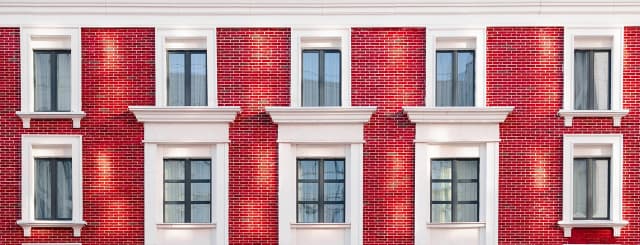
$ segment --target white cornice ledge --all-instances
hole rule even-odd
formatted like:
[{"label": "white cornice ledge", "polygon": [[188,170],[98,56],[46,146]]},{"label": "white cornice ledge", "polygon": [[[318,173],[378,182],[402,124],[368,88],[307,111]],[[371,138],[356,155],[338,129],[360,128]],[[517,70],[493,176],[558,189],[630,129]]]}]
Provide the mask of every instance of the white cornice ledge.
[{"label": "white cornice ledge", "polygon": [[558,221],[558,225],[564,229],[564,237],[571,237],[571,230],[574,228],[612,228],[615,237],[619,237],[621,235],[621,231],[622,227],[627,226],[629,222],[624,220],[620,221],[602,220],[580,220],[564,221]]},{"label": "white cornice ledge", "polygon": [[233,121],[240,110],[240,107],[167,107],[145,106],[130,106],[129,109],[136,117],[139,122],[168,123],[229,123]]},{"label": "white cornice ledge", "polygon": [[32,119],[72,119],[73,128],[80,128],[80,120],[87,115],[83,112],[29,112],[19,111],[15,114],[22,119],[23,123],[23,128],[30,128],[30,123]]},{"label": "white cornice ledge", "polygon": [[434,124],[441,123],[455,123],[459,124],[461,123],[465,124],[480,123],[502,123],[513,109],[513,107],[402,107],[413,123],[430,123]]},{"label": "white cornice ledge", "polygon": [[31,229],[34,227],[58,228],[64,228],[68,227],[73,229],[73,233],[74,237],[80,237],[81,232],[81,228],[88,224],[84,221],[39,221],[41,220],[36,221],[32,221],[18,220],[17,224],[23,228],[25,237],[31,237]]},{"label": "white cornice ledge", "polygon": [[617,127],[621,126],[621,121],[622,117],[626,116],[629,112],[628,110],[561,110],[557,113],[560,117],[564,117],[565,121],[565,126],[568,127],[572,126],[572,122],[573,118],[584,117],[611,117],[613,120],[613,126]]},{"label": "white cornice ledge", "polygon": [[364,123],[368,122],[371,116],[375,111],[377,107],[266,107],[266,110],[269,114],[274,122],[278,124],[292,123],[313,124],[325,124],[330,123],[334,124],[339,123]]}]

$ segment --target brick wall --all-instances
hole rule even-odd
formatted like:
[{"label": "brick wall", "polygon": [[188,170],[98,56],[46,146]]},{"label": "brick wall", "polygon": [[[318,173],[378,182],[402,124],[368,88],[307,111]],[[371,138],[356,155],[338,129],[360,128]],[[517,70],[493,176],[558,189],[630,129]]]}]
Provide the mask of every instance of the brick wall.
[{"label": "brick wall", "polygon": [[414,149],[415,125],[411,123],[402,110],[402,106],[424,106],[425,76],[425,28],[353,28],[352,33],[352,106],[377,106],[377,110],[364,128],[364,186],[363,194],[364,198],[364,243],[369,244],[413,244],[414,198]]}]

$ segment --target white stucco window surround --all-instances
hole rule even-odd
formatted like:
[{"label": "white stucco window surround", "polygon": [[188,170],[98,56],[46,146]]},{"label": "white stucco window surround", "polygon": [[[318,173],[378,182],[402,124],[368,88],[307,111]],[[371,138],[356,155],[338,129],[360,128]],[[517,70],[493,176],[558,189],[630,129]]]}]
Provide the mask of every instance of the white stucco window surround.
[{"label": "white stucco window surround", "polygon": [[[132,106],[128,109],[134,113],[138,121],[144,123],[145,177],[145,244],[228,244],[228,163],[229,125],[235,118],[240,109],[239,107],[172,107]],[[202,158],[211,159],[211,223],[164,223],[163,182],[164,160],[170,158]]]},{"label": "white stucco window surround", "polygon": [[[513,108],[509,107],[489,107],[485,108],[471,107],[442,108],[434,107],[403,107],[406,113],[411,121],[416,124],[415,150],[415,244],[458,244],[462,245],[479,244],[497,244],[498,234],[498,176],[500,129],[499,124],[504,121]],[[478,222],[431,223],[431,202],[430,197],[431,165],[432,159],[443,158],[479,158],[479,205]]]},{"label": "white stucco window surround", "polygon": [[156,50],[156,106],[162,107],[167,106],[167,52],[173,50],[206,50],[207,90],[207,106],[217,106],[217,83],[216,32],[216,28],[194,29],[185,29],[157,28],[155,44]]},{"label": "white stucco window surround", "polygon": [[341,51],[341,96],[340,94],[342,108],[351,106],[351,30],[348,26],[341,28],[293,28],[291,31],[291,91],[291,106],[299,108],[302,104],[302,51],[305,49],[337,49]]},{"label": "white stucco window surround", "polygon": [[482,27],[476,28],[427,28],[426,33],[426,75],[426,86],[427,90],[425,96],[426,107],[435,107],[436,103],[436,52],[439,50],[472,50],[475,52],[474,69],[474,100],[475,107],[484,107],[486,99],[486,74],[485,70],[486,64],[486,28]]},{"label": "white stucco window surround", "polygon": [[[267,107],[266,109],[274,122],[278,124],[279,162],[279,212],[279,243],[284,245],[297,244],[342,244],[355,245],[362,244],[363,221],[362,200],[363,181],[362,168],[363,162],[364,124],[368,122],[376,107],[331,107],[327,108],[289,107]],[[297,188],[296,179],[297,158],[345,158],[345,223],[297,223],[296,214],[296,198]]]},{"label": "white stucco window surround", "polygon": [[[623,220],[622,213],[623,157],[623,135],[619,134],[568,134],[563,136],[563,205],[562,220],[558,222],[559,226],[563,228],[565,237],[570,237],[572,228],[602,228],[609,227],[613,229],[614,236],[620,236],[622,227],[627,225],[629,221]],[[585,158],[602,157],[610,158],[610,173],[609,178],[610,182],[609,197],[609,220],[574,220],[573,215],[574,211],[573,206],[574,200],[573,187],[573,174],[574,158]]]},{"label": "white stucco window surround", "polygon": [[[607,117],[612,118],[614,127],[619,127],[621,124],[621,119],[630,111],[623,109],[623,71],[622,67],[624,42],[623,28],[617,27],[596,28],[566,27],[564,31],[564,55],[563,70],[564,78],[563,107],[558,113],[559,117],[564,117],[566,127],[572,126],[572,119],[579,117]],[[611,61],[610,66],[610,110],[576,110],[574,106],[575,99],[574,66],[574,51],[577,49],[604,49],[611,50],[610,57]]]},{"label": "white stucco window surround", "polygon": [[[15,113],[23,120],[23,128],[30,128],[30,123],[32,119],[72,119],[73,128],[80,128],[80,121],[85,115],[81,108],[81,45],[80,28],[52,28],[22,27],[20,32],[21,68],[21,110]],[[70,50],[70,111],[62,112],[35,112],[34,60],[34,50]]]},{"label": "white stucco window surround", "polygon": [[[78,135],[22,135],[22,171],[21,202],[22,210],[21,212],[22,218],[16,222],[23,228],[25,237],[30,237],[32,228],[43,227],[68,227],[73,229],[73,236],[80,237],[81,228],[87,224],[83,219],[82,169],[82,136]],[[36,178],[35,158],[71,158],[72,190],[72,220],[37,220],[35,214],[35,188]]]}]

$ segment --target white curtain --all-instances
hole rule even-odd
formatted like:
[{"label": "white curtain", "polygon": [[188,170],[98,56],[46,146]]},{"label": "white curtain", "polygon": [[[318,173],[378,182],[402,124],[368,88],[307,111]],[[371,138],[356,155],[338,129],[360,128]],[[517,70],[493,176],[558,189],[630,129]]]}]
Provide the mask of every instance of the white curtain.
[{"label": "white curtain", "polygon": [[340,106],[340,101],[341,97],[340,90],[340,70],[341,68],[340,53],[329,52],[331,53],[325,53],[324,62],[324,104],[321,106]]},{"label": "white curtain", "polygon": [[203,106],[207,105],[207,81],[206,58],[206,54],[202,53],[192,53],[191,56],[191,106]]},{"label": "white curtain", "polygon": [[51,209],[51,196],[52,192],[50,167],[49,160],[35,160],[36,168],[36,174],[35,207],[35,219],[51,219],[52,214]]},{"label": "white curtain", "polygon": [[573,214],[574,218],[586,218],[587,216],[587,161],[582,159],[574,159],[573,176]]},{"label": "white curtain", "polygon": [[42,53],[36,53],[35,55],[35,108],[33,108],[37,111],[51,111],[51,89],[52,83],[50,65],[50,54]]},{"label": "white curtain", "polygon": [[594,109],[601,110],[609,110],[609,98],[610,94],[609,83],[609,52],[594,52],[594,90],[595,94],[594,103]]},{"label": "white curtain", "polygon": [[593,202],[593,218],[606,218],[608,214],[608,205],[609,201],[608,197],[609,189],[609,160],[595,160],[592,168],[594,172],[593,175],[593,195],[595,200]]},{"label": "white curtain", "polygon": [[590,109],[588,105],[589,93],[589,69],[590,71],[589,62],[589,56],[588,52],[575,52],[574,65],[574,108],[577,110],[586,110]]},{"label": "white curtain", "polygon": [[452,96],[453,86],[453,73],[452,75],[453,67],[452,69],[453,61],[453,54],[449,52],[442,52],[436,54],[436,63],[437,61],[436,70],[436,106],[453,106],[453,100]]},{"label": "white curtain", "polygon": [[72,166],[70,160],[63,160],[57,162],[56,166],[57,172],[57,212],[58,218],[63,219],[72,219],[72,174],[71,170]]},{"label": "white curtain", "polygon": [[454,74],[457,76],[456,83],[456,95],[454,105],[457,106],[474,106],[474,57],[473,53],[469,52],[459,52],[457,58],[457,74]]},{"label": "white curtain", "polygon": [[57,56],[58,63],[57,78],[57,107],[58,111],[69,111],[71,110],[70,106],[71,104],[70,100],[71,96],[71,90],[70,86],[71,82],[71,78],[70,53],[62,53]]},{"label": "white curtain", "polygon": [[168,94],[167,92],[169,106],[181,106],[185,105],[185,61],[184,54],[180,53],[168,53],[169,60],[168,65],[169,72],[168,77]]},{"label": "white curtain", "polygon": [[302,84],[302,106],[319,106],[319,52],[303,52],[303,61]]}]

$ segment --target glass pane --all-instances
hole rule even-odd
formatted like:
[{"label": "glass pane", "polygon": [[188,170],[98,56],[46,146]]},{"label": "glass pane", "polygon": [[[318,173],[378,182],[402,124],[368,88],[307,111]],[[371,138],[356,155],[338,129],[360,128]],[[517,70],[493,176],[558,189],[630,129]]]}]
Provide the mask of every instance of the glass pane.
[{"label": "glass pane", "polygon": [[316,183],[298,183],[298,201],[318,201],[319,194],[318,189],[318,184]]},{"label": "glass pane", "polygon": [[164,179],[167,180],[183,180],[184,178],[184,172],[185,168],[183,160],[165,160],[164,167]]},{"label": "glass pane", "polygon": [[165,183],[164,186],[164,200],[167,201],[184,201],[185,199],[185,193],[184,183]]},{"label": "glass pane", "polygon": [[191,207],[191,223],[210,223],[211,218],[211,208],[210,204],[192,204]]},{"label": "glass pane", "polygon": [[324,186],[324,200],[327,201],[344,201],[345,195],[345,187],[344,183],[325,183]]},{"label": "glass pane", "polygon": [[211,176],[211,165],[209,160],[193,160],[189,163],[191,163],[191,179],[196,180],[210,180]]},{"label": "glass pane", "polygon": [[345,209],[344,204],[328,204],[324,206],[324,222],[327,223],[344,223],[344,211]]},{"label": "glass pane", "polygon": [[340,53],[338,52],[325,52],[324,63],[324,104],[321,106],[340,106],[340,79],[341,66]]},{"label": "glass pane", "polygon": [[451,201],[451,183],[432,183],[432,187],[431,198],[432,201]]},{"label": "glass pane", "polygon": [[168,89],[167,93],[168,103],[169,106],[185,106],[185,73],[186,69],[185,64],[185,53],[168,52]]},{"label": "glass pane", "polygon": [[431,217],[432,223],[442,223],[451,222],[451,204],[432,204],[431,207]]},{"label": "glass pane", "polygon": [[591,109],[588,105],[588,99],[589,95],[588,91],[589,75],[590,71],[589,62],[589,53],[584,51],[575,51],[574,62],[574,105],[575,109],[580,110],[586,110]]},{"label": "glass pane", "polygon": [[453,54],[450,52],[437,52],[436,57],[436,106],[453,106],[453,76],[452,71],[453,59]]},{"label": "glass pane", "polygon": [[53,109],[51,103],[51,92],[52,82],[51,71],[50,54],[44,53],[39,53],[37,52],[34,54],[35,58],[34,66],[35,90],[35,111],[50,111]]},{"label": "glass pane", "polygon": [[303,53],[302,70],[303,68],[302,77],[302,106],[319,106],[319,53],[316,51],[304,51]]},{"label": "glass pane", "polygon": [[609,63],[610,61],[609,52],[599,52],[594,52],[594,90],[595,94],[594,103],[594,109],[601,110],[609,110],[609,97],[610,93],[609,84],[610,84],[609,77],[610,72],[609,69]]},{"label": "glass pane", "polygon": [[587,218],[587,161],[582,159],[574,159],[573,174],[573,214],[574,218]]},{"label": "glass pane", "polygon": [[36,219],[49,219],[53,218],[51,210],[51,199],[52,189],[51,185],[50,172],[51,171],[50,167],[49,160],[41,159],[36,160],[35,173],[35,180],[36,184],[35,191],[35,215]]},{"label": "glass pane", "polygon": [[344,178],[345,170],[344,161],[325,161],[324,164],[324,179],[327,180],[343,180]]},{"label": "glass pane", "polygon": [[207,81],[206,58],[206,53],[191,53],[191,87],[190,91],[191,97],[191,106],[207,106]]},{"label": "glass pane", "polygon": [[211,184],[209,183],[192,183],[191,186],[191,200],[194,201],[210,201],[211,199]]},{"label": "glass pane", "polygon": [[474,52],[457,52],[457,66],[456,95],[454,99],[455,101],[455,106],[474,106]]},{"label": "glass pane", "polygon": [[59,53],[57,56],[57,63],[58,67],[57,74],[57,111],[70,111],[71,85],[71,76],[70,53]]},{"label": "glass pane", "polygon": [[458,183],[457,186],[457,197],[458,201],[477,201],[478,199],[478,184],[476,183]]},{"label": "glass pane", "polygon": [[476,160],[457,160],[456,163],[456,177],[459,179],[468,179],[466,180],[473,179],[478,179],[478,161]]},{"label": "glass pane", "polygon": [[298,163],[298,179],[305,180],[318,180],[318,161],[314,160],[300,160]]},{"label": "glass pane", "polygon": [[318,221],[318,205],[316,204],[298,204],[298,210],[297,217],[298,223],[317,223]]},{"label": "glass pane", "polygon": [[433,160],[432,163],[431,174],[431,178],[434,179],[451,179],[452,175],[451,174],[451,161],[445,160],[446,161],[440,160]]},{"label": "glass pane", "polygon": [[609,191],[609,160],[594,160],[594,164],[592,165],[593,171],[593,178],[592,182],[593,190],[593,205],[592,209],[593,213],[592,218],[608,218],[608,209],[609,199],[608,195]]},{"label": "glass pane", "polygon": [[185,208],[184,204],[165,204],[164,207],[164,222],[167,223],[184,223],[185,221]]},{"label": "glass pane", "polygon": [[72,199],[72,166],[70,160],[63,160],[61,161],[57,161],[56,167],[57,169],[57,195],[56,199],[57,203],[57,213],[58,219],[72,219],[72,206],[73,208]]},{"label": "glass pane", "polygon": [[477,204],[460,204],[456,205],[456,218],[455,222],[477,222],[478,220],[477,208]]}]

